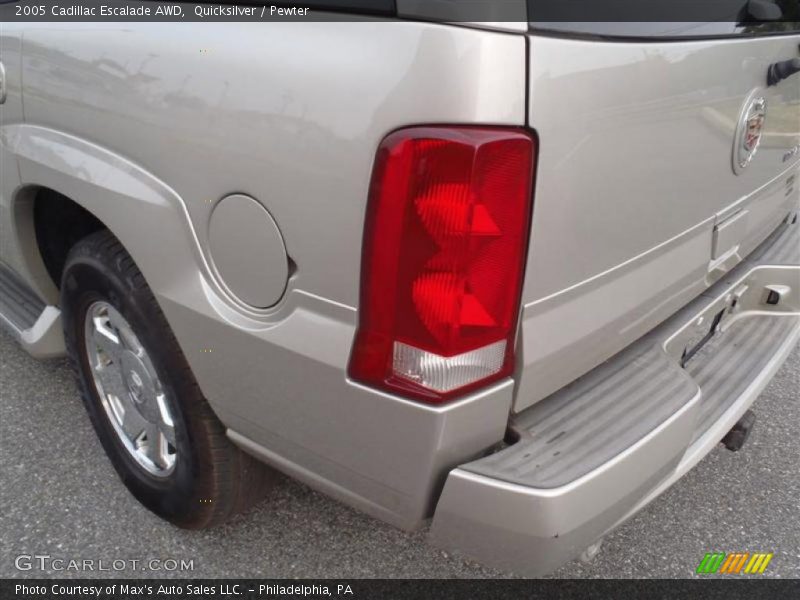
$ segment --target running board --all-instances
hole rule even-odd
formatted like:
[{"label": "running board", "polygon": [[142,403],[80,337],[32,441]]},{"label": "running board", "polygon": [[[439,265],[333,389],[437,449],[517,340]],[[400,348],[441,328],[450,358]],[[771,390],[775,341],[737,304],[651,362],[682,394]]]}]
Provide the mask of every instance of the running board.
[{"label": "running board", "polygon": [[47,358],[65,355],[65,349],[59,309],[54,306],[46,305],[29,286],[5,266],[0,265],[0,325],[9,331],[14,338],[18,340],[27,352],[38,358]]}]

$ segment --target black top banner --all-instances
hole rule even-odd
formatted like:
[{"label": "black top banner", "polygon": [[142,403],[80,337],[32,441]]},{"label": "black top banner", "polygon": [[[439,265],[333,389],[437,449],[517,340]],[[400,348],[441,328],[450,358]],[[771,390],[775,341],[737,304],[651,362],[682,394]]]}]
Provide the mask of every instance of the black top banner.
[{"label": "black top banner", "polygon": [[726,23],[743,27],[762,26],[767,31],[775,33],[800,30],[800,0],[312,0],[260,2],[249,1],[191,2],[169,2],[162,0],[0,0],[0,21],[156,21],[335,21],[377,18],[418,19],[453,22],[510,22],[549,25],[541,29],[586,31],[586,23]]}]

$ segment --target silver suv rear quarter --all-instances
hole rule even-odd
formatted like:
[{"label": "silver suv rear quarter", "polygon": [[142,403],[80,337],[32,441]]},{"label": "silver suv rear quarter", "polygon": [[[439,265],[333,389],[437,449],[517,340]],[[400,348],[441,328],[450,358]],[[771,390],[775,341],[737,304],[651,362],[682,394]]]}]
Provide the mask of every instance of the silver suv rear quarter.
[{"label": "silver suv rear quarter", "polygon": [[[798,36],[717,40],[585,39],[561,33],[530,37],[529,121],[541,141],[519,346],[520,354],[511,427],[515,445],[451,472],[438,506],[433,531],[440,542],[518,572],[541,573],[560,564],[648,503],[713,448],[744,413],[799,338],[798,295],[800,251],[797,222],[796,151],[800,130],[800,87],[796,80],[767,86],[768,65],[796,56]],[[761,139],[745,153],[745,136],[762,126]],[[691,361],[689,355],[711,331],[716,333]],[[768,304],[774,288],[785,292],[779,304]],[[617,24],[631,35],[637,24]]]},{"label": "silver suv rear quarter", "polygon": [[[574,556],[638,509],[702,458],[743,414],[800,336],[800,244],[796,222],[800,95],[797,77],[766,87],[768,65],[796,56],[799,35],[689,40],[602,39],[371,19],[362,22],[250,25],[238,23],[144,24],[9,25],[0,34],[9,96],[2,108],[2,261],[45,305],[60,306],[33,234],[37,194],[51,189],[89,212],[113,233],[134,259],[158,301],[207,400],[235,443],[259,458],[324,492],[398,526],[415,529],[433,515],[433,534],[440,543],[519,573],[541,573]],[[535,131],[538,151],[531,229],[516,329],[514,374],[440,405],[360,384],[346,375],[358,323],[364,229],[376,150],[389,132],[417,125],[503,127]],[[212,238],[213,212],[235,193],[254,199],[277,226],[286,268],[258,272],[225,268],[227,252],[251,266],[259,232],[217,247]],[[762,97],[768,106],[759,147],[746,167],[735,168],[737,145],[749,105]],[[36,323],[18,324],[15,330],[30,350],[43,354],[58,350],[43,309]],[[237,294],[238,283],[258,278],[258,290],[279,290],[277,303],[255,306]],[[716,334],[691,362],[681,360],[720,315]],[[780,288],[779,302],[769,304],[769,291]]]}]

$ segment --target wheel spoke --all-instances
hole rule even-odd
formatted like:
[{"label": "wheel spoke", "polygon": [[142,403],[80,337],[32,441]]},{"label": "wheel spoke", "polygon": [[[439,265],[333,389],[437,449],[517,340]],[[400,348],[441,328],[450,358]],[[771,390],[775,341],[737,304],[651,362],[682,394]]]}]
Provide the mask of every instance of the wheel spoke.
[{"label": "wheel spoke", "polygon": [[148,423],[136,409],[132,402],[129,401],[125,407],[125,411],[121,425],[128,438],[132,441],[138,439],[147,428]]},{"label": "wheel spoke", "polygon": [[161,466],[158,444],[158,440],[160,436],[157,426],[151,423],[148,423],[145,432],[146,437],[145,446],[145,455],[154,465]]},{"label": "wheel spoke", "polygon": [[158,439],[158,452],[160,459],[160,465],[164,468],[168,468],[171,464],[173,458],[170,453],[170,445],[165,435],[161,432],[159,432]]},{"label": "wheel spoke", "polygon": [[118,363],[124,349],[118,334],[111,324],[110,320],[106,316],[100,315],[94,317],[94,329],[93,340],[97,349],[101,350],[108,362],[114,363]]},{"label": "wheel spoke", "polygon": [[161,431],[157,424],[148,423],[146,429],[146,441],[145,454],[150,461],[155,465],[161,468],[167,468],[170,464],[170,458],[168,441]]},{"label": "wheel spoke", "polygon": [[144,350],[136,336],[130,327],[115,310],[115,313],[110,315],[111,320],[118,335],[118,338],[122,347],[131,351],[135,354],[140,357],[144,355]]},{"label": "wheel spoke", "polygon": [[125,386],[119,371],[111,366],[96,368],[97,377],[101,384],[103,393],[107,396],[106,400],[111,407],[117,422],[130,440],[134,440],[141,435],[147,423],[134,404],[129,392]]},{"label": "wheel spoke", "polygon": [[162,394],[159,394],[156,399],[160,417],[159,425],[159,429],[169,443],[174,447],[176,443],[174,425],[171,414],[167,405],[166,397]]},{"label": "wheel spoke", "polygon": [[119,370],[109,366],[95,366],[95,373],[102,387],[102,393],[116,397],[125,408],[130,404],[129,392],[125,387]]},{"label": "wheel spoke", "polygon": [[166,426],[162,423],[159,428],[159,430],[167,443],[168,443],[174,448],[176,443],[175,440],[175,436],[174,427],[170,427]]}]

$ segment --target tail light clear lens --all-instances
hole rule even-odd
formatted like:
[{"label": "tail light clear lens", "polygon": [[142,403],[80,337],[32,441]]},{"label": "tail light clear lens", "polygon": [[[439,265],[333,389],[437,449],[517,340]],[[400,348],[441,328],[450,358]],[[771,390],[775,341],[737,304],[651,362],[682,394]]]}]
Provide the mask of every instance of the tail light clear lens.
[{"label": "tail light clear lens", "polygon": [[522,129],[467,127],[414,127],[389,134],[378,150],[370,193],[363,250],[359,326],[350,363],[350,377],[362,383],[436,404],[513,372],[514,338],[529,231],[536,140]]}]

